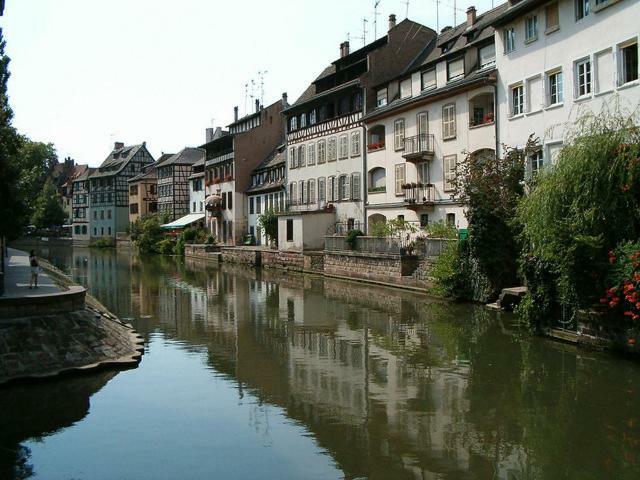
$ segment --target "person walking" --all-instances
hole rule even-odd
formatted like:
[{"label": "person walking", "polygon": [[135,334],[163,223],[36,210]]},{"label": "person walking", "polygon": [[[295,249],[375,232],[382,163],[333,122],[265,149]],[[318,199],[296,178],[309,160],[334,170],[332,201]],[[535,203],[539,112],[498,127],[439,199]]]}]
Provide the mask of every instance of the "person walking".
[{"label": "person walking", "polygon": [[31,277],[29,287],[29,289],[38,288],[38,282],[39,264],[34,250],[30,250],[29,261],[31,273]]}]

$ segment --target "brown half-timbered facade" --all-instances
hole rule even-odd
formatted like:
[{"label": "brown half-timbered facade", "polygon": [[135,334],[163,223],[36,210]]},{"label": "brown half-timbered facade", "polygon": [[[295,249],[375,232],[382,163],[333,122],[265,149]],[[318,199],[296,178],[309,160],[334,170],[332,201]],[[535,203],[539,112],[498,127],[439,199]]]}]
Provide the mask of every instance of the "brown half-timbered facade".
[{"label": "brown half-timbered facade", "polygon": [[189,213],[189,178],[192,172],[192,166],[197,162],[204,158],[205,153],[204,149],[187,147],[178,153],[173,155],[162,163],[157,166],[157,192],[158,212],[161,214],[167,214],[171,222]]}]

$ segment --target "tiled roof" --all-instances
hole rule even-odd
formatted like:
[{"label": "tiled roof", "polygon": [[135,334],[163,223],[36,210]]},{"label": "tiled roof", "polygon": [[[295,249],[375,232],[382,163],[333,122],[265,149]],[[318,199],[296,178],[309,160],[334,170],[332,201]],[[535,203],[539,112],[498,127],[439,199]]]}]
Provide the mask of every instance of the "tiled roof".
[{"label": "tiled roof", "polygon": [[91,176],[94,178],[114,175],[118,173],[139,150],[145,146],[141,143],[140,145],[126,146],[122,148],[113,150],[98,168]]},{"label": "tiled roof", "polygon": [[205,150],[198,148],[186,147],[178,153],[173,155],[167,159],[161,164],[157,165],[162,167],[170,165],[192,165],[205,157]]}]

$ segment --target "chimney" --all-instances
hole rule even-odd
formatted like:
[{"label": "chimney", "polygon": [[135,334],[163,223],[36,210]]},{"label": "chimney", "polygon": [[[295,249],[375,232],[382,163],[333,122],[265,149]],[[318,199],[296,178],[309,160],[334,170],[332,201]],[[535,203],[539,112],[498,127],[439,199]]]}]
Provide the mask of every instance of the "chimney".
[{"label": "chimney", "polygon": [[143,147],[146,147],[146,141],[143,141],[142,144]]},{"label": "chimney", "polygon": [[393,29],[396,25],[396,15],[394,14],[390,14],[389,17],[389,30]]},{"label": "chimney", "polygon": [[213,140],[214,134],[214,128],[210,127],[208,128],[206,128],[206,139],[205,143],[207,143]]},{"label": "chimney", "polygon": [[350,45],[348,41],[346,41],[340,44],[340,58],[342,58],[350,54]]},{"label": "chimney", "polygon": [[287,92],[283,92],[285,93],[282,93],[282,102],[284,106],[287,106],[288,104],[288,97]]},{"label": "chimney", "polygon": [[470,6],[466,11],[467,15],[467,28],[471,27],[475,24],[476,20],[476,10],[474,6]]},{"label": "chimney", "polygon": [[238,121],[238,106],[234,106],[234,122]]},{"label": "chimney", "polygon": [[255,99],[255,111],[256,113],[260,111],[260,104],[259,99]]},{"label": "chimney", "polygon": [[115,142],[114,145],[114,150],[118,150],[124,148],[124,143],[122,142]]},{"label": "chimney", "polygon": [[452,27],[450,26],[446,26],[442,28],[440,34],[441,32],[441,34],[446,32],[452,29]]}]

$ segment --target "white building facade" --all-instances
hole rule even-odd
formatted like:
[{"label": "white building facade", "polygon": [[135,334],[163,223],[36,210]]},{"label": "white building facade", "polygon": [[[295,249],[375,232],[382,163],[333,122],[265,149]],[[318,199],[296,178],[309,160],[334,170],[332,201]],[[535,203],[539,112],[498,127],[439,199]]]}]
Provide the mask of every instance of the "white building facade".
[{"label": "white building facade", "polygon": [[617,104],[628,113],[638,108],[640,100],[640,88],[638,78],[638,43],[640,32],[640,2],[629,0],[559,0],[551,2],[524,0],[516,3],[510,2],[507,9],[495,20],[496,35],[497,67],[499,76],[498,89],[499,141],[510,147],[524,147],[530,135],[539,138],[540,148],[530,155],[528,169],[532,171],[555,161],[557,154],[571,132],[573,122],[586,110],[598,114],[604,109],[615,110]]},{"label": "white building facade", "polygon": [[377,106],[364,117],[367,128],[366,197],[367,229],[374,223],[400,219],[425,227],[430,223],[443,221],[462,229],[467,227],[465,207],[455,195],[456,166],[469,154],[482,155],[494,155],[497,147],[495,113],[495,48],[492,29],[486,20],[500,11],[500,7],[476,18],[473,6],[468,13],[468,20],[454,29],[443,30],[430,50],[425,51],[422,57],[417,59],[407,73],[377,87]]}]

